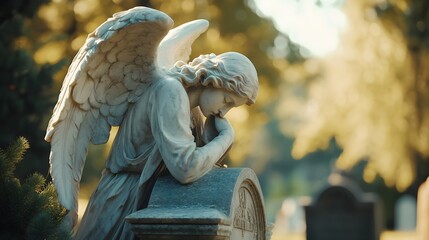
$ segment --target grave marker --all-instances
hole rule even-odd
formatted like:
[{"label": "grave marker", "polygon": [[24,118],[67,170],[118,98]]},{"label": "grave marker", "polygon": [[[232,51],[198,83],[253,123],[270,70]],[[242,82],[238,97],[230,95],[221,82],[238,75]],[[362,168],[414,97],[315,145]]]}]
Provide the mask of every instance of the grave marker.
[{"label": "grave marker", "polygon": [[194,183],[182,185],[169,175],[160,177],[155,184],[149,203],[148,208],[138,211],[128,216],[126,220],[132,225],[132,229],[136,236],[141,239],[223,239],[238,240],[242,239],[257,240],[263,240],[267,238],[265,217],[262,194],[256,175],[251,169],[244,168],[232,168],[222,169],[218,168],[212,170],[206,175]]},{"label": "grave marker", "polygon": [[318,195],[314,203],[309,205],[305,206],[305,215],[307,228],[306,231],[307,240],[378,240],[381,232],[381,219],[380,210],[375,195],[369,194],[365,194],[350,180],[340,176],[335,183],[328,186]]},{"label": "grave marker", "polygon": [[417,206],[416,199],[412,196],[408,195],[404,195],[399,198],[396,203],[395,208],[395,229],[401,231],[414,231],[416,228],[416,210]]}]

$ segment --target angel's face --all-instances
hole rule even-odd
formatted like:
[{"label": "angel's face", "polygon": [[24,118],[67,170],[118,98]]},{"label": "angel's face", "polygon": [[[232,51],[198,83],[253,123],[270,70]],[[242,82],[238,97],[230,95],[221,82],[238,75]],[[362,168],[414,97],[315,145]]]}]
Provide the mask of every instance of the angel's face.
[{"label": "angel's face", "polygon": [[227,112],[233,107],[237,107],[244,104],[248,101],[246,98],[240,96],[226,90],[212,87],[205,87],[200,96],[199,101],[199,105],[202,112],[205,117],[213,116],[217,116],[224,117]]}]

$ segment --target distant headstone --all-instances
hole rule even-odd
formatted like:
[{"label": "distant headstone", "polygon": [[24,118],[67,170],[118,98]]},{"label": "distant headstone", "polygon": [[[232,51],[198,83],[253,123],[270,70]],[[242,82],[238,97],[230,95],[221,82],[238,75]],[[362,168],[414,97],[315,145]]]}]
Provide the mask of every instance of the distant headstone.
[{"label": "distant headstone", "polygon": [[395,208],[395,229],[401,231],[412,231],[416,229],[416,211],[417,205],[416,200],[413,196],[407,195],[405,195],[400,197],[396,203]]},{"label": "distant headstone", "polygon": [[417,230],[419,237],[420,240],[428,240],[429,238],[429,178],[419,187],[418,191],[417,204]]},{"label": "distant headstone", "polygon": [[155,184],[148,207],[130,215],[126,218],[136,236],[140,239],[227,239],[233,240],[246,239],[266,240],[266,225],[262,193],[255,173],[250,169],[229,168],[217,169],[212,170],[206,175],[194,183],[182,185],[169,175],[160,177]]},{"label": "distant headstone", "polygon": [[364,194],[351,180],[337,176],[338,180],[324,189],[318,196],[315,202],[309,205],[305,206],[305,215],[307,228],[306,231],[307,240],[378,240],[381,232],[382,225],[380,211],[376,196],[372,194]]}]

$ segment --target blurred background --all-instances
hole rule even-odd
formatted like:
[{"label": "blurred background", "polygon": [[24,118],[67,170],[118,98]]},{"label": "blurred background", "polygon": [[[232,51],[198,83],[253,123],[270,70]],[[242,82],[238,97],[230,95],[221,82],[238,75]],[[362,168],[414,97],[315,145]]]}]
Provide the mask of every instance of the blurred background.
[{"label": "blurred background", "polygon": [[[346,172],[364,191],[377,193],[383,204],[383,219],[386,229],[395,229],[395,204],[400,197],[405,196],[415,200],[418,186],[429,176],[429,3],[425,0],[239,0],[174,0],[170,1],[152,0],[4,0],[0,4],[0,148],[7,148],[19,135],[28,139],[30,148],[15,173],[21,179],[36,171],[49,178],[49,144],[43,140],[45,130],[67,69],[77,51],[84,43],[87,35],[114,13],[136,6],[147,6],[163,11],[173,18],[176,26],[191,20],[201,18],[209,20],[210,28],[194,43],[192,57],[207,53],[218,54],[227,51],[238,51],[249,57],[258,70],[260,90],[256,105],[232,110],[227,116],[235,128],[236,140],[227,160],[229,167],[250,167],[257,173],[264,194],[267,220],[273,224],[289,204],[302,198],[315,196],[326,184],[331,173],[340,170]],[[97,183],[109,149],[108,144],[104,146],[91,146],[84,171],[80,196],[81,210]]]}]

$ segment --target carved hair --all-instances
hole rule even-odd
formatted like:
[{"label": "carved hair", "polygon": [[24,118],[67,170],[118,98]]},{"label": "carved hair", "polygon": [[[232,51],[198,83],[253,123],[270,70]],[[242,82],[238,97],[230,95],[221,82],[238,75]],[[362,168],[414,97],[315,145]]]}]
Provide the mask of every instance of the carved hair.
[{"label": "carved hair", "polygon": [[176,63],[172,70],[172,74],[179,78],[182,83],[185,87],[197,86],[201,85],[206,86],[210,85],[216,88],[221,88],[235,93],[248,99],[247,104],[250,105],[255,103],[258,90],[258,81],[256,69],[248,58],[239,53],[233,52],[228,52],[216,56],[215,54],[201,55],[188,64],[181,62]]}]

